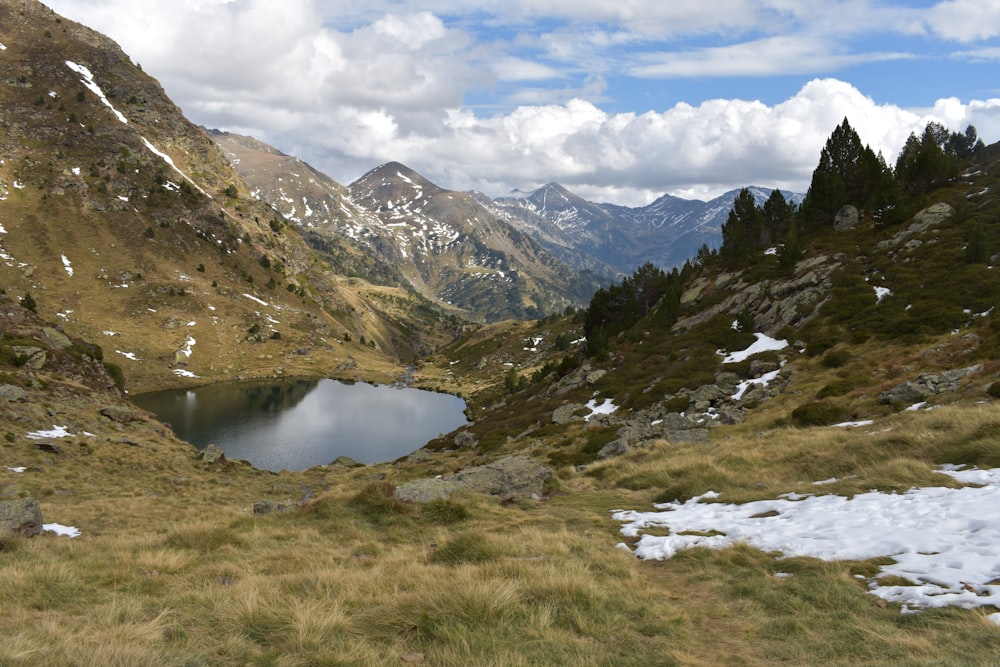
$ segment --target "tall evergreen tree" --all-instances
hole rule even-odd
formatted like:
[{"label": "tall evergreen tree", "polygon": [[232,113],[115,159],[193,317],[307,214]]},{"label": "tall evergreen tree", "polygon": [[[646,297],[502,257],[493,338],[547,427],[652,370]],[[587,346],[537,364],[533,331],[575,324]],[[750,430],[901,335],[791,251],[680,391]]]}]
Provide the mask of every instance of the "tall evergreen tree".
[{"label": "tall evergreen tree", "polygon": [[891,174],[884,162],[870,147],[863,145],[858,135],[846,119],[834,130],[823,149],[801,209],[805,229],[820,227],[830,222],[841,207],[850,204],[862,209],[872,210],[880,206],[879,196],[880,188],[887,182]]},{"label": "tall evergreen tree", "polygon": [[908,138],[897,160],[895,172],[897,180],[901,189],[911,194],[919,194],[927,192],[957,173],[957,159],[945,150],[954,135],[950,135],[944,126],[933,122],[927,125],[919,140],[914,133]]},{"label": "tall evergreen tree", "polygon": [[722,245],[720,249],[720,254],[724,262],[731,267],[738,264],[753,250],[759,246],[763,237],[763,215],[749,189],[743,188],[737,196],[726,222],[722,226]]},{"label": "tall evergreen tree", "polygon": [[792,226],[795,210],[795,205],[786,200],[780,190],[774,189],[762,207],[763,227],[763,244],[768,246],[782,241],[788,234]]}]

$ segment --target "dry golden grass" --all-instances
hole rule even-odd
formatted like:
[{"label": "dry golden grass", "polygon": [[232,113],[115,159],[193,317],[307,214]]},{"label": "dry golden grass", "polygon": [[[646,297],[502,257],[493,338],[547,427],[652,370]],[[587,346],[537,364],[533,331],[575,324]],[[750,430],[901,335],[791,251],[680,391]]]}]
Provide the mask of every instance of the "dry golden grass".
[{"label": "dry golden grass", "polygon": [[[878,605],[854,574],[874,575],[874,563],[828,563],[802,558],[781,560],[742,546],[722,551],[692,550],[665,562],[640,562],[614,544],[622,540],[609,512],[716,490],[732,503],[790,492],[848,493],[950,482],[932,470],[944,461],[990,464],[1000,455],[1000,418],[992,405],[953,404],[928,412],[888,414],[869,427],[798,429],[774,425],[785,404],[764,404],[747,424],[716,429],[708,446],[658,444],[578,471],[560,467],[552,497],[508,506],[478,495],[456,497],[448,516],[360,500],[378,472],[392,483],[427,472],[422,468],[389,463],[360,469],[317,468],[300,473],[267,474],[237,463],[212,466],[196,461],[189,446],[136,424],[124,430],[139,446],[122,445],[122,431],[111,424],[81,445],[67,442],[60,457],[38,451],[22,440],[0,446],[4,465],[28,465],[20,476],[0,468],[0,485],[40,498],[46,520],[75,525],[84,532],[77,540],[52,536],[5,540],[0,556],[0,626],[9,630],[0,647],[0,664],[398,665],[404,658],[436,665],[785,665],[988,664],[1000,650],[1000,635],[981,611],[945,609],[908,616]],[[257,517],[250,510],[255,499],[284,499],[301,484],[316,492],[303,508]],[[475,452],[442,452],[439,468],[471,465]],[[818,488],[812,483],[834,477],[839,481]],[[544,456],[546,442],[541,440],[534,454]]]}]

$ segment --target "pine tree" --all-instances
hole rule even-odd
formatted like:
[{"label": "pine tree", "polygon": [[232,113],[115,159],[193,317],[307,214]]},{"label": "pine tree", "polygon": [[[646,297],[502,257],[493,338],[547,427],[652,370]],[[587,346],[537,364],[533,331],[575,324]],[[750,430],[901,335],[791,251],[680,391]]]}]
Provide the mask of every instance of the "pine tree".
[{"label": "pine tree", "polygon": [[932,122],[927,125],[919,140],[912,132],[906,142],[897,160],[895,172],[897,181],[901,189],[911,194],[919,194],[927,192],[958,173],[956,158],[945,150],[954,135],[950,135],[942,125]]},{"label": "pine tree", "polygon": [[795,211],[795,205],[786,200],[780,190],[774,189],[762,207],[763,227],[763,244],[768,246],[779,242],[786,237],[791,229]]},{"label": "pine tree", "polygon": [[805,229],[814,229],[831,222],[837,211],[849,203],[861,209],[874,210],[882,205],[880,193],[891,177],[891,173],[885,163],[870,147],[863,145],[858,135],[846,119],[834,130],[823,149],[801,209]]},{"label": "pine tree", "polygon": [[720,255],[727,266],[737,266],[746,258],[751,251],[757,249],[761,244],[764,237],[764,217],[752,194],[747,188],[743,188],[737,196],[726,222],[722,226],[722,245],[720,249]]}]

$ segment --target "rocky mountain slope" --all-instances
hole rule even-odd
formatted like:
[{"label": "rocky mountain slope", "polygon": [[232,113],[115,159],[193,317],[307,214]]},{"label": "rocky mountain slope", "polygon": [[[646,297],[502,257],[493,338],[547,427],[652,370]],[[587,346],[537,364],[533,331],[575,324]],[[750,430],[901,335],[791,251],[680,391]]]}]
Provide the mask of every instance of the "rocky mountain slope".
[{"label": "rocky mountain slope", "polygon": [[0,82],[0,156],[0,279],[10,295],[32,294],[39,312],[62,323],[73,334],[101,344],[125,368],[130,390],[141,390],[196,379],[202,381],[257,374],[326,372],[350,359],[373,370],[387,369],[448,339],[454,324],[410,298],[408,292],[343,278],[264,205],[251,196],[227,160],[204,131],[188,122],[155,81],[143,73],[114,43],[95,32],[55,15],[38,2],[0,3]]},{"label": "rocky mountain slope", "polygon": [[214,131],[213,137],[251,188],[253,195],[268,203],[299,231],[313,248],[327,257],[338,271],[384,284],[406,286],[443,307],[470,318],[491,321],[510,317],[529,318],[583,304],[599,285],[598,280],[561,264],[539,245],[487,211],[468,194],[444,190],[401,164],[391,163],[372,170],[347,188],[298,160],[252,138]]}]

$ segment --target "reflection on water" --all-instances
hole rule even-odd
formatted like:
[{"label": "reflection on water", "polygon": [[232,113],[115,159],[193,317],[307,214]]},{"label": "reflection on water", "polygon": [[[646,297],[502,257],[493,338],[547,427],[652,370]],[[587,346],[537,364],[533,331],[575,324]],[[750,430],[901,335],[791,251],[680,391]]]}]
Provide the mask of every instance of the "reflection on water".
[{"label": "reflection on water", "polygon": [[429,440],[465,424],[464,402],[458,397],[413,389],[363,384],[346,384],[332,380],[309,381],[297,380],[278,383],[224,383],[191,390],[140,395],[132,399],[138,406],[152,412],[171,426],[178,437],[202,448],[214,442],[231,458],[247,460],[256,467],[271,470],[301,470],[316,465],[328,464],[339,456],[347,456],[363,463],[390,461],[418,449]]}]

